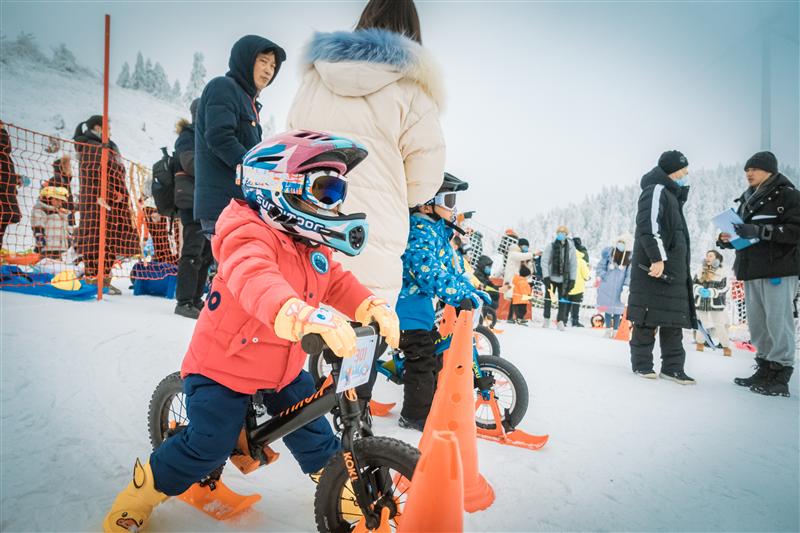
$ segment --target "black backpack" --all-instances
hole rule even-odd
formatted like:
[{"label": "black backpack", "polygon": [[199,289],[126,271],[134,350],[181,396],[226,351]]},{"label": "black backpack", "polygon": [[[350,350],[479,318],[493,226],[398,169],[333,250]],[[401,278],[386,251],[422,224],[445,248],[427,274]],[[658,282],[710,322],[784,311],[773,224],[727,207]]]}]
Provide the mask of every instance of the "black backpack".
[{"label": "black backpack", "polygon": [[174,163],[174,157],[169,154],[166,147],[161,147],[162,154],[162,158],[153,165],[152,170],[152,179],[151,191],[158,213],[164,216],[172,217],[176,215],[177,209],[175,203],[175,186]]}]

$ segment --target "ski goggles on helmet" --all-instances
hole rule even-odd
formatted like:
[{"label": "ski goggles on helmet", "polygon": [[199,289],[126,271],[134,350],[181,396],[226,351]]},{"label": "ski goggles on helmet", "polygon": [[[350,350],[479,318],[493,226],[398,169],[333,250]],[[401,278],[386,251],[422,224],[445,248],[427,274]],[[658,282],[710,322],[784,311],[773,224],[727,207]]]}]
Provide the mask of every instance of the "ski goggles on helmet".
[{"label": "ski goggles on helmet", "polygon": [[429,204],[444,207],[450,210],[454,210],[456,205],[456,192],[443,192],[441,193],[437,193],[433,199]]},{"label": "ski goggles on helmet", "polygon": [[341,206],[346,196],[347,190],[347,180],[336,171],[327,169],[323,169],[309,172],[305,176],[305,182],[301,196],[305,200],[310,203],[324,209],[331,210]]}]

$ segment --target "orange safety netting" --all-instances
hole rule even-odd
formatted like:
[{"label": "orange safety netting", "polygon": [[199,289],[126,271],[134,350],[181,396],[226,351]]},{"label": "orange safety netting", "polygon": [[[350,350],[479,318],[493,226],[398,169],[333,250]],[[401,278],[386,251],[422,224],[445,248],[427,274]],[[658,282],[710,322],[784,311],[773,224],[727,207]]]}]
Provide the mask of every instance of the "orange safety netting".
[{"label": "orange safety netting", "polygon": [[[150,193],[150,170],[122,156],[112,141],[107,151],[107,182],[105,191],[101,191],[102,148],[100,143],[78,143],[0,122],[0,261],[4,265],[17,265],[22,272],[57,274],[72,271],[77,278],[92,282],[100,275],[108,282],[111,278],[128,276],[139,279],[159,279],[166,275],[167,270],[154,268],[133,268],[139,262],[177,263],[181,234],[179,221],[160,216],[155,209]],[[105,254],[101,254],[101,218],[105,216],[104,246]],[[17,283],[16,278],[3,275],[0,286]],[[26,278],[44,280],[44,276]]]}]

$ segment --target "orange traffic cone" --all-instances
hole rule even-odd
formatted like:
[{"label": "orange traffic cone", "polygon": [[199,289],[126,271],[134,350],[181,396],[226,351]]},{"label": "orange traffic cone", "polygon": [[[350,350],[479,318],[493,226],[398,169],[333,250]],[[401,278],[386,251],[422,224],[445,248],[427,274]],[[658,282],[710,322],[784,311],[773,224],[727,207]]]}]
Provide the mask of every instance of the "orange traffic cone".
[{"label": "orange traffic cone", "polygon": [[631,338],[631,332],[630,323],[627,319],[627,305],[622,316],[620,323],[620,325],[614,338],[616,340],[624,341],[625,342],[629,342]]},{"label": "orange traffic cone", "polygon": [[443,315],[438,327],[439,333],[441,337],[445,337],[451,333],[452,333],[455,322],[457,317],[455,308],[447,304],[444,309]]},{"label": "orange traffic cone", "polygon": [[434,431],[427,450],[422,455],[416,467],[407,498],[398,526],[398,533],[435,532],[461,532],[463,528],[463,474],[458,442],[454,433],[447,431]]},{"label": "orange traffic cone", "polygon": [[469,512],[474,512],[488,508],[494,502],[495,496],[492,487],[479,472],[477,448],[477,429],[475,423],[474,411],[472,361],[472,311],[462,311],[455,322],[453,338],[437,388],[419,447],[423,453],[427,450],[434,431],[453,431],[458,439],[462,462],[464,481],[464,509]]}]

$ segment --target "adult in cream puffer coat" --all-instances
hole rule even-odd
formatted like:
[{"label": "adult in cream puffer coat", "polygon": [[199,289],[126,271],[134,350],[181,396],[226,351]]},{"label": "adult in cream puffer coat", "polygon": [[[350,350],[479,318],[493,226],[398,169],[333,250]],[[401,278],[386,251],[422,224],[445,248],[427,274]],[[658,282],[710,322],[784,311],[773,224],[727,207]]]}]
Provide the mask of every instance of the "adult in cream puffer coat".
[{"label": "adult in cream puffer coat", "polygon": [[425,203],[435,195],[444,177],[445,145],[439,121],[439,114],[444,98],[440,74],[427,52],[420,44],[398,33],[375,28],[346,32],[316,33],[304,52],[305,74],[289,113],[288,128],[322,130],[354,139],[368,147],[369,156],[348,175],[349,183],[348,195],[342,209],[344,213],[365,212],[369,226],[368,244],[359,256],[351,258],[338,254],[337,260],[376,295],[395,304],[402,285],[402,260],[409,231],[409,208]]}]

